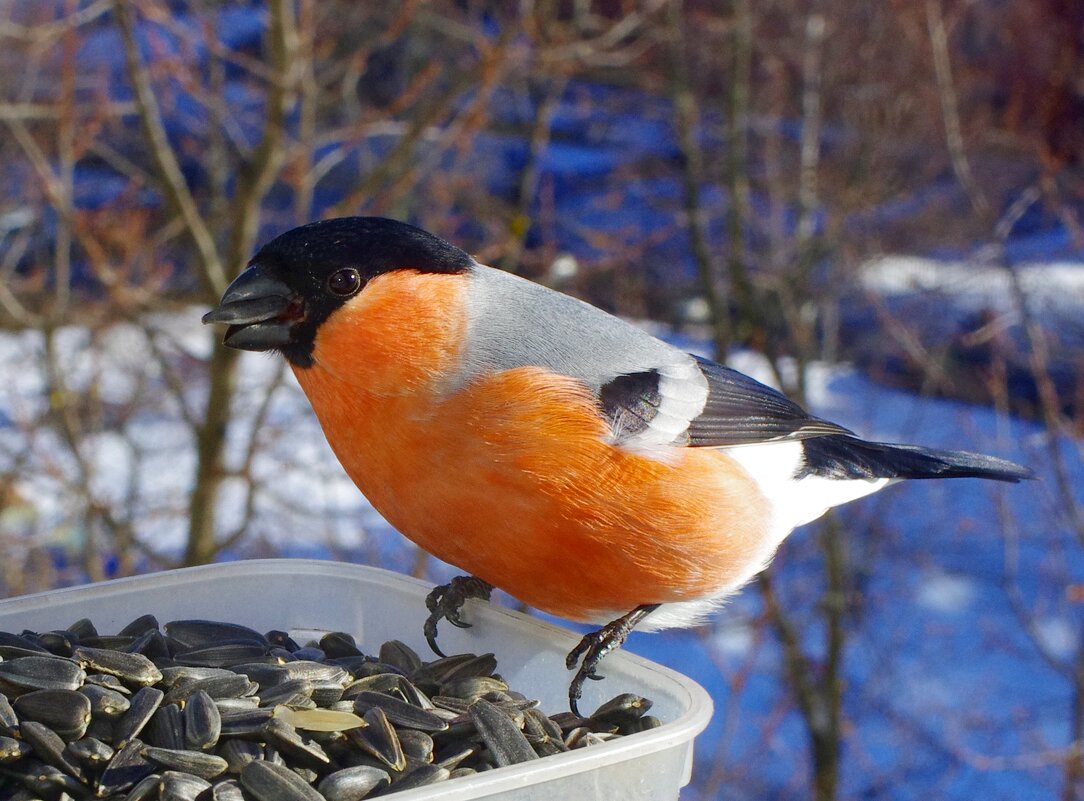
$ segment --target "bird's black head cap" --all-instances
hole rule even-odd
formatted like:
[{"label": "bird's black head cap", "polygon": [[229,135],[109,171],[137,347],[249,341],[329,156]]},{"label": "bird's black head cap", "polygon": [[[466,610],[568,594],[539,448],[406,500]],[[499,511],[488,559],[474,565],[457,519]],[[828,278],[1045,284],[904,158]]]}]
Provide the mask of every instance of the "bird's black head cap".
[{"label": "bird's black head cap", "polygon": [[348,217],[318,221],[290,230],[265,244],[223,297],[220,307],[205,317],[205,322],[232,322],[225,344],[255,350],[280,350],[295,366],[310,367],[316,334],[321,324],[376,276],[395,270],[410,269],[422,272],[451,274],[466,272],[474,262],[468,254],[436,236],[408,224],[380,217]]},{"label": "bird's black head cap", "polygon": [[395,269],[410,268],[425,272],[452,273],[465,271],[473,262],[468,254],[436,236],[409,224],[381,217],[344,217],[313,222],[287,231],[264,245],[251,260],[253,264],[275,265],[295,273],[305,273],[315,278],[323,278],[341,268],[357,268],[365,280]]}]

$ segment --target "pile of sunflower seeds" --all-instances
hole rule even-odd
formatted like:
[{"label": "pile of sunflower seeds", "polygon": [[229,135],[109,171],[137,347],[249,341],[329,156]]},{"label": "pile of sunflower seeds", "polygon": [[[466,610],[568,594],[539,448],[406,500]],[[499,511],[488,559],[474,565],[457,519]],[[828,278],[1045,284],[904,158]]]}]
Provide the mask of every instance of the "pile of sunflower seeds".
[{"label": "pile of sunflower seeds", "polygon": [[0,633],[0,801],[76,801],[89,798],[134,801],[354,801],[557,754],[659,726],[648,700],[631,694],[618,695],[586,719],[567,712],[546,716],[536,702],[513,690],[497,675],[494,655],[458,654],[426,662],[400,641],[385,642],[376,655],[363,655],[351,635],[335,631],[302,647],[284,631],[259,632],[238,624],[196,620],[174,621],[161,626],[153,616],[143,615],[114,636],[100,635],[89,620],[80,620],[64,631]]}]

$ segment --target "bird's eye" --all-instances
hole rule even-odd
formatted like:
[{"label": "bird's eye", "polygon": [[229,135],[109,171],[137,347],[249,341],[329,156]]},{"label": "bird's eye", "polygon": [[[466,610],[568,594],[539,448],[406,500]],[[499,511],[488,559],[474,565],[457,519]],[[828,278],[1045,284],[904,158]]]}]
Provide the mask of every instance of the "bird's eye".
[{"label": "bird's eye", "polygon": [[345,297],[355,294],[361,287],[362,281],[358,271],[352,268],[345,268],[337,271],[330,276],[328,280],[328,287],[334,294]]}]

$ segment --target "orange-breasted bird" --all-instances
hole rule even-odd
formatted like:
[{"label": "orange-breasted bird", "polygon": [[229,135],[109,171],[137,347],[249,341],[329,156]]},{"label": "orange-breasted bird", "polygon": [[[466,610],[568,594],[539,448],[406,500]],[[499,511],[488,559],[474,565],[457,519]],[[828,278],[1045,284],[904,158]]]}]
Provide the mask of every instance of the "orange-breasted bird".
[{"label": "orange-breasted bird", "polygon": [[203,322],[228,324],[224,343],[239,349],[282,352],[292,368],[343,468],[376,509],[399,531],[430,553],[470,574],[432,591],[426,634],[433,648],[439,619],[465,626],[458,612],[468,596],[486,597],[494,585],[529,605],[570,620],[603,624],[569,653],[571,707],[605,654],[621,645],[634,626],[651,629],[688,625],[702,618],[765,567],[787,534],[833,507],[905,479],[974,477],[1016,482],[1032,472],[1009,461],[978,454],[863,441],[842,426],[810,415],[784,395],[732,369],[682,351],[587,303],[479,263],[462,250],[418,228],[390,219],[355,217],[319,221],[289,231],[263,246]]}]

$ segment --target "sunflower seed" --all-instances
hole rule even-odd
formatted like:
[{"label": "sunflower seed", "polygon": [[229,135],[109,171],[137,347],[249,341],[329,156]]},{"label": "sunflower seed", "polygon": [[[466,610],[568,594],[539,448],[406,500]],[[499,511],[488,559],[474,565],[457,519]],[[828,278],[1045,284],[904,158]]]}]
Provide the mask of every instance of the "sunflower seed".
[{"label": "sunflower seed", "polygon": [[273,646],[280,647],[289,652],[295,652],[301,648],[290,636],[288,632],[277,630],[271,630],[264,635],[269,644]]},{"label": "sunflower seed", "polygon": [[347,685],[342,696],[343,700],[351,700],[364,691],[368,691],[389,694],[398,693],[403,683],[407,681],[405,677],[397,673],[379,673],[354,680]]},{"label": "sunflower seed", "polygon": [[450,665],[443,673],[440,681],[445,684],[463,679],[476,678],[494,678],[501,681],[495,674],[497,663],[494,653],[486,653],[479,655],[474,655],[470,658]]},{"label": "sunflower seed", "polygon": [[525,734],[532,734],[539,738],[548,738],[556,740],[561,740],[562,732],[559,726],[549,717],[536,708],[525,710]]},{"label": "sunflower seed", "polygon": [[159,707],[164,696],[164,692],[152,687],[144,687],[132,696],[128,711],[114,723],[114,746],[124,748],[130,740],[138,736]]},{"label": "sunflower seed", "polygon": [[246,677],[223,669],[224,675],[211,676],[201,679],[183,682],[171,688],[163,702],[167,704],[181,704],[198,691],[204,691],[212,700],[236,699],[257,693],[259,686]]},{"label": "sunflower seed", "polygon": [[474,654],[454,654],[426,663],[410,673],[410,679],[419,685],[430,684],[438,687],[450,677],[454,677],[456,670],[464,664],[473,663],[478,656]]},{"label": "sunflower seed", "polygon": [[440,686],[440,695],[470,699],[479,698],[490,693],[498,691],[504,691],[508,689],[508,685],[502,680],[487,676],[475,676],[454,679]]},{"label": "sunflower seed", "polygon": [[124,682],[145,686],[150,686],[162,680],[162,673],[146,656],[136,653],[128,653],[100,648],[80,646],[73,652],[73,659],[96,672],[112,675]]},{"label": "sunflower seed", "polygon": [[155,772],[154,764],[142,756],[143,743],[138,740],[132,740],[114,755],[99,778],[96,792],[99,797],[107,797],[130,789]]},{"label": "sunflower seed", "polygon": [[221,737],[258,737],[262,732],[263,727],[272,717],[274,711],[267,709],[251,709],[221,714]]},{"label": "sunflower seed", "polygon": [[349,672],[339,666],[307,660],[292,661],[281,666],[284,681],[292,679],[304,679],[312,682],[314,686],[323,684],[336,685],[342,690],[351,680]]},{"label": "sunflower seed", "polygon": [[125,797],[125,801],[152,801],[159,798],[161,776],[155,773],[147,776],[137,783],[128,793]]},{"label": "sunflower seed", "polygon": [[227,714],[232,712],[257,709],[261,698],[257,696],[247,696],[240,698],[216,699],[215,703],[221,714]]},{"label": "sunflower seed", "polygon": [[223,757],[192,750],[184,750],[160,748],[148,746],[141,751],[143,756],[160,766],[168,770],[177,771],[194,775],[206,780],[212,779],[226,771],[228,767],[228,763]]},{"label": "sunflower seed", "polygon": [[497,766],[506,766],[536,759],[538,756],[522,732],[505,713],[486,700],[479,698],[472,703],[468,712],[494,761]]},{"label": "sunflower seed", "polygon": [[177,705],[161,705],[154,712],[141,734],[142,739],[148,744],[157,747],[171,749],[182,749],[186,747],[184,714]]},{"label": "sunflower seed", "polygon": [[170,655],[168,643],[165,637],[157,629],[140,634],[125,650],[131,653],[137,653],[154,660],[168,659]]},{"label": "sunflower seed", "polygon": [[11,737],[4,736],[0,736],[0,764],[6,764],[15,762],[28,756],[32,751],[31,747],[25,742]]},{"label": "sunflower seed", "polygon": [[396,730],[391,726],[385,713],[380,707],[372,707],[364,713],[363,718],[368,726],[348,731],[346,735],[364,751],[394,770],[401,771],[406,767],[406,760]]},{"label": "sunflower seed", "polygon": [[397,732],[403,750],[406,757],[421,763],[433,763],[434,742],[431,736],[422,731],[407,728]]},{"label": "sunflower seed", "polygon": [[0,659],[14,659],[28,656],[45,655],[50,652],[35,639],[14,633],[0,631]]},{"label": "sunflower seed", "polygon": [[86,639],[99,636],[96,628],[91,620],[86,617],[77,621],[68,627],[67,631],[73,635],[81,642]]},{"label": "sunflower seed", "polygon": [[381,673],[392,673],[406,676],[405,672],[391,665],[379,661],[369,656],[360,656],[356,657],[344,657],[328,659],[328,663],[336,665],[347,670],[355,680]]},{"label": "sunflower seed", "polygon": [[88,673],[85,680],[85,684],[89,684],[106,688],[125,695],[131,695],[132,691],[128,688],[115,676],[102,673]]},{"label": "sunflower seed", "polygon": [[242,786],[259,801],[324,801],[318,792],[296,774],[288,768],[266,762],[252,762],[242,769],[240,777]]},{"label": "sunflower seed", "polygon": [[353,636],[344,632],[330,632],[322,637],[319,642],[319,646],[325,654],[325,658],[331,658],[362,655]]},{"label": "sunflower seed", "polygon": [[86,788],[76,779],[51,765],[31,762],[26,771],[19,776],[22,782],[32,793],[32,798],[44,797],[53,798],[67,794],[71,796],[84,794]]},{"label": "sunflower seed", "polygon": [[409,674],[421,668],[423,663],[418,654],[407,645],[398,640],[391,640],[382,644],[379,651],[379,661],[395,666],[405,674]]},{"label": "sunflower seed", "polygon": [[434,765],[423,764],[416,767],[403,775],[394,785],[395,791],[407,790],[431,785],[449,779],[451,774],[447,769]]},{"label": "sunflower seed", "polygon": [[214,701],[206,691],[200,689],[188,700],[184,707],[184,738],[187,749],[204,750],[212,748],[217,744],[221,731],[221,715]]},{"label": "sunflower seed", "polygon": [[227,761],[227,771],[232,774],[239,774],[243,767],[250,762],[260,760],[264,758],[263,747],[257,742],[239,739],[229,739],[222,744],[218,751],[219,755]]},{"label": "sunflower seed", "polygon": [[23,738],[42,762],[56,768],[73,777],[81,777],[83,772],[80,766],[71,760],[65,752],[66,744],[61,737],[43,724],[28,720],[20,722],[20,732]]},{"label": "sunflower seed", "polygon": [[560,728],[563,734],[566,734],[573,729],[587,725],[590,722],[585,718],[570,712],[559,712],[549,717],[551,721]]},{"label": "sunflower seed", "polygon": [[622,731],[622,734],[631,734],[644,731],[648,731],[652,729],[657,728],[662,725],[662,721],[654,715],[644,715],[633,725],[628,727],[628,730]]},{"label": "sunflower seed", "polygon": [[388,772],[371,766],[358,766],[337,771],[326,776],[318,785],[318,791],[329,801],[360,801],[376,790],[390,784],[391,778]]},{"label": "sunflower seed", "polygon": [[233,671],[225,668],[206,667],[183,665],[168,666],[161,670],[163,677],[158,685],[160,689],[168,690],[189,685],[196,682],[218,677],[226,677],[238,675]]},{"label": "sunflower seed", "polygon": [[58,656],[71,657],[74,649],[78,645],[78,641],[70,632],[64,631],[54,631],[40,633],[36,639],[38,645],[39,645],[51,653]]},{"label": "sunflower seed", "polygon": [[48,689],[63,690],[78,690],[86,677],[85,671],[74,661],[60,657],[48,656],[26,656],[16,659],[0,662],[0,690],[10,697],[36,690]]},{"label": "sunflower seed", "polygon": [[313,683],[307,679],[288,679],[272,686],[261,693],[259,704],[265,707],[274,707],[280,705],[296,705],[312,699],[313,691]]},{"label": "sunflower seed", "polygon": [[467,744],[460,742],[453,742],[444,747],[434,758],[434,763],[442,767],[452,770],[456,769],[461,763],[473,757],[478,753],[480,746],[473,744]]},{"label": "sunflower seed", "polygon": [[0,693],[0,733],[9,736],[16,734],[18,730],[18,719],[8,698],[5,694]]},{"label": "sunflower seed", "polygon": [[98,636],[81,638],[78,645],[91,648],[121,652],[125,652],[135,642],[136,637],[131,636],[111,635],[100,635]]},{"label": "sunflower seed", "polygon": [[244,796],[242,792],[240,784],[235,780],[231,779],[215,783],[212,788],[211,801],[244,801]]},{"label": "sunflower seed", "polygon": [[98,716],[110,719],[118,718],[130,708],[130,700],[119,692],[95,684],[85,684],[77,691],[88,699],[92,716]]},{"label": "sunflower seed", "polygon": [[159,631],[160,627],[157,618],[151,614],[146,614],[137,618],[120,630],[117,634],[125,636],[138,636],[150,631]]},{"label": "sunflower seed", "polygon": [[643,716],[651,707],[651,702],[647,699],[631,693],[622,693],[602,704],[589,718],[592,722],[617,725],[620,729],[632,724]]},{"label": "sunflower seed", "polygon": [[267,647],[256,643],[241,642],[239,643],[221,643],[191,650],[175,655],[175,662],[180,665],[225,668],[256,660],[267,655]]},{"label": "sunflower seed", "polygon": [[195,650],[229,641],[234,642],[248,642],[266,647],[270,644],[265,636],[250,628],[239,624],[204,620],[179,620],[166,623],[162,628],[165,634],[185,651]]},{"label": "sunflower seed", "polygon": [[584,736],[591,733],[590,729],[585,726],[578,726],[564,733],[563,741],[567,749],[572,749],[577,748]]},{"label": "sunflower seed", "polygon": [[116,751],[108,744],[95,737],[85,737],[68,744],[65,749],[65,754],[74,761],[89,767],[104,766],[110,761]]},{"label": "sunflower seed", "polygon": [[91,723],[88,727],[85,737],[93,737],[111,744],[113,740],[113,721],[103,717],[95,717],[92,715]]},{"label": "sunflower seed", "polygon": [[362,691],[354,700],[354,710],[360,715],[375,707],[381,708],[390,722],[398,726],[432,732],[445,730],[449,727],[447,722],[432,712],[415,706],[392,696],[366,691]]},{"label": "sunflower seed", "polygon": [[271,718],[264,727],[264,733],[280,752],[309,767],[323,767],[330,764],[330,758],[318,743],[301,735],[296,728],[280,718]]},{"label": "sunflower seed", "polygon": [[162,775],[159,785],[159,801],[195,801],[200,794],[211,789],[211,783],[193,774],[177,771],[167,770]]},{"label": "sunflower seed", "polygon": [[15,712],[21,721],[36,721],[49,727],[66,741],[77,740],[83,736],[91,719],[91,702],[84,694],[71,690],[39,690],[22,695],[15,699],[13,706]]}]

